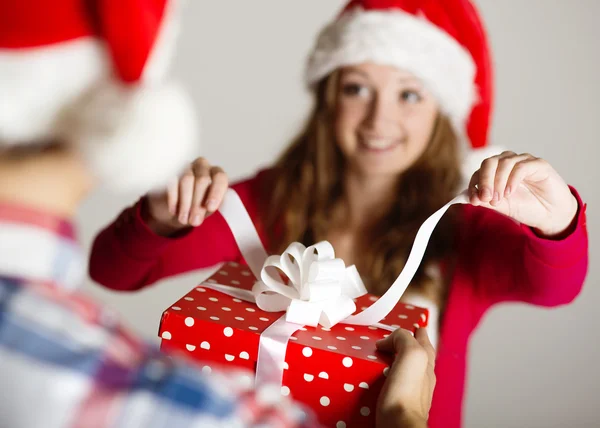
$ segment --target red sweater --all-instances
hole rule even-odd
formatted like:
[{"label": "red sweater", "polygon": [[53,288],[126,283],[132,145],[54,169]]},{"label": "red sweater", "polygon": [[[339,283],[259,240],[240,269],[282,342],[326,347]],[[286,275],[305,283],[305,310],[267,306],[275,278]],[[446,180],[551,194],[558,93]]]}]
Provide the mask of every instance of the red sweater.
[{"label": "red sweater", "polygon": [[[467,355],[469,338],[486,311],[496,303],[514,301],[549,307],[570,303],[580,293],[588,268],[588,241],[585,216],[585,207],[576,191],[572,189],[580,208],[570,233],[561,240],[543,239],[535,235],[531,229],[488,209],[466,205],[458,206],[464,217],[464,229],[459,232],[458,258],[441,324],[436,366],[437,383],[429,423],[431,428],[457,428],[461,426]],[[120,290],[137,290],[163,278],[202,268],[209,267],[225,261],[240,261],[241,256],[230,230],[222,217],[217,214],[210,217],[199,227],[178,238],[166,238],[154,235],[141,219],[139,203],[125,211],[95,238],[89,267],[91,278],[110,288]],[[257,213],[261,175],[232,186],[239,194],[260,233],[261,225]]]}]

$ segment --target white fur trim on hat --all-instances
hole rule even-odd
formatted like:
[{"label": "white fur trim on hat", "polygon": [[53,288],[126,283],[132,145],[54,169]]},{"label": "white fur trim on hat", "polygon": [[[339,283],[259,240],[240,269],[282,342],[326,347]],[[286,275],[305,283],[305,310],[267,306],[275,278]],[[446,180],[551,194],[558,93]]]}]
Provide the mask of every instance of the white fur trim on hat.
[{"label": "white fur trim on hat", "polygon": [[309,58],[306,74],[307,83],[311,86],[340,67],[369,62],[393,66],[407,71],[415,75],[438,100],[441,111],[449,117],[460,137],[465,134],[466,121],[477,98],[475,82],[476,66],[468,51],[459,44],[454,38],[425,19],[399,10],[373,11],[366,11],[359,7],[346,12],[335,21],[323,29],[319,36],[315,47]]},{"label": "white fur trim on hat", "polygon": [[0,147],[24,144],[41,140],[58,138],[57,127],[60,115],[96,82],[107,78],[109,71],[107,54],[99,42],[89,38],[85,38],[41,49],[37,48],[25,49],[18,51],[0,49]]}]

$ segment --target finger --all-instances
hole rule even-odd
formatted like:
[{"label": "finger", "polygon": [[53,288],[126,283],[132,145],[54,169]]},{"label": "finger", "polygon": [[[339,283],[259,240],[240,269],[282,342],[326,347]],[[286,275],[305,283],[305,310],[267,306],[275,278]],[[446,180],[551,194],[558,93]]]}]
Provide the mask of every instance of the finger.
[{"label": "finger", "polygon": [[177,212],[178,199],[179,191],[179,182],[178,178],[174,178],[168,183],[167,188],[167,204],[169,213],[173,216],[175,216]]},{"label": "finger", "polygon": [[415,337],[418,343],[424,348],[427,353],[429,364],[435,364],[436,353],[434,348],[428,336],[427,332],[425,328],[418,328],[415,334]]},{"label": "finger", "polygon": [[187,225],[189,220],[189,216],[193,198],[195,179],[194,173],[191,170],[187,170],[179,181],[178,219],[181,224]]},{"label": "finger", "polygon": [[507,180],[514,165],[521,159],[516,155],[499,158],[494,179],[493,192],[494,196],[490,204],[494,206],[500,202],[500,200],[506,196],[506,191],[511,189],[507,185]]},{"label": "finger", "polygon": [[219,167],[213,167],[211,170],[212,185],[210,186],[208,194],[206,200],[206,207],[209,212],[215,212],[220,206],[229,185],[228,177],[224,171]]},{"label": "finger", "polygon": [[192,199],[191,218],[191,222],[192,226],[200,226],[206,215],[206,210],[204,207],[203,203],[205,199],[206,193],[211,183],[210,172],[210,166],[206,164],[197,164],[194,169],[195,180],[194,187],[194,194]]},{"label": "finger", "polygon": [[401,353],[410,345],[410,341],[414,340],[410,332],[402,328],[398,328],[391,334],[387,337],[375,343],[378,350],[388,352]]},{"label": "finger", "polygon": [[478,190],[477,186],[479,182],[479,170],[472,175],[468,188],[469,194],[469,200],[472,205],[478,206],[481,202],[479,198]]},{"label": "finger", "polygon": [[534,158],[528,158],[517,163],[513,168],[507,181],[507,187],[511,187],[511,192],[515,190],[527,177],[536,171],[540,164],[541,160]]},{"label": "finger", "polygon": [[493,191],[494,185],[494,180],[499,159],[498,155],[484,160],[479,171],[479,181],[477,184],[479,191],[479,198],[482,202],[489,203],[494,197]]},{"label": "finger", "polygon": [[510,152],[510,155],[504,156],[499,160],[494,183],[494,194],[495,196],[493,200],[497,204],[500,199],[507,197],[511,194],[513,189],[508,184],[508,179],[514,167],[519,162],[531,158],[531,155],[525,154],[520,155]]}]

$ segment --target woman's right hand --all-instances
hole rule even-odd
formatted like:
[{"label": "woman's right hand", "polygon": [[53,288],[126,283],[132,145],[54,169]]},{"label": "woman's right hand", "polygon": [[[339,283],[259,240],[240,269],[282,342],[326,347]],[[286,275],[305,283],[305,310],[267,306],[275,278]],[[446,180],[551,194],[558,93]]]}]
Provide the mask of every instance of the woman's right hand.
[{"label": "woman's right hand", "polygon": [[197,158],[179,179],[174,180],[164,191],[147,194],[147,207],[144,219],[149,227],[156,233],[163,236],[169,236],[185,228],[199,226],[211,214],[219,209],[228,186],[228,178],[225,172],[219,167],[213,166],[205,158]]}]

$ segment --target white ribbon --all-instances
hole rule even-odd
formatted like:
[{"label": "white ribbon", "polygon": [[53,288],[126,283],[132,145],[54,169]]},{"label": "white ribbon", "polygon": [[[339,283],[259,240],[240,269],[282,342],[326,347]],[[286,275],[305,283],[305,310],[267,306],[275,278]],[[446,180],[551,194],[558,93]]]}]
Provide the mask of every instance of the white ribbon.
[{"label": "white ribbon", "polygon": [[[417,271],[432,233],[440,219],[451,205],[468,203],[467,191],[460,194],[429,217],[419,228],[404,269],[385,294],[369,307],[356,315],[352,315],[356,309],[354,299],[365,294],[366,290],[354,265],[347,268],[341,259],[336,259],[332,245],[325,241],[307,248],[298,242],[290,244],[281,256],[268,256],[241,200],[233,189],[229,189],[219,210],[230,227],[241,253],[258,281],[251,292],[217,284],[203,284],[207,287],[257,304],[260,309],[270,312],[287,311],[284,315],[262,333],[260,338],[255,382],[259,384],[272,383],[281,384],[287,346],[290,337],[304,325],[316,326],[320,324],[328,328],[338,323],[357,325],[372,325],[389,330],[394,329],[379,322],[391,312],[402,296]],[[277,270],[283,272],[289,280],[289,286],[283,281]]]},{"label": "white ribbon", "polygon": [[[269,256],[261,269],[261,280],[252,288],[258,307],[264,311],[273,312],[286,311],[286,322],[314,326],[320,325],[329,328],[353,314],[356,309],[354,299],[368,293],[355,266],[346,267],[343,260],[334,257],[334,249],[329,242],[324,241],[307,248],[299,242],[291,243],[281,256]],[[290,285],[285,284],[277,270],[283,272],[289,280]]]}]

